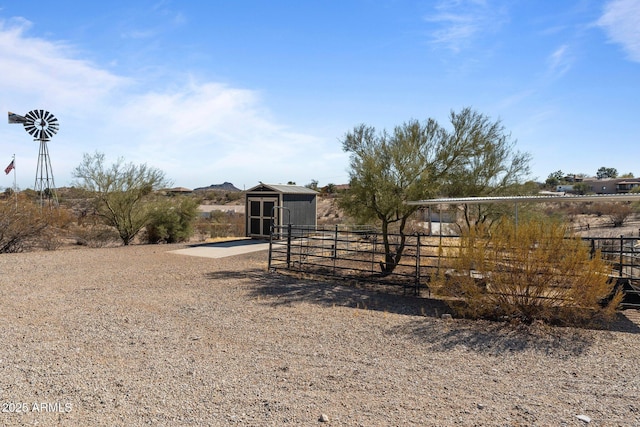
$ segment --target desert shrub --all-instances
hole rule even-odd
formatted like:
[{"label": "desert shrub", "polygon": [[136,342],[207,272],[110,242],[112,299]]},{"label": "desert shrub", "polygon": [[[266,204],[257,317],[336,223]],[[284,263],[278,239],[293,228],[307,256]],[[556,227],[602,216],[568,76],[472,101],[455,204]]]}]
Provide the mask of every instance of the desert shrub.
[{"label": "desert shrub", "polygon": [[158,200],[150,213],[150,219],[146,226],[146,232],[142,239],[148,243],[169,243],[182,242],[188,240],[193,234],[193,224],[197,214],[198,202],[194,199],[186,197],[181,197],[177,198],[169,198]]},{"label": "desert shrub", "polygon": [[614,227],[621,227],[634,212],[633,206],[629,203],[611,203],[603,205],[602,210],[603,214],[608,220],[610,225]]},{"label": "desert shrub", "polygon": [[70,227],[76,220],[71,210],[60,206],[55,208],[47,208],[41,212],[47,225],[35,239],[35,244],[41,248],[47,250],[57,250],[63,243],[64,239],[68,236]]},{"label": "desert shrub", "polygon": [[0,253],[11,253],[20,252],[31,249],[37,245],[37,239],[48,226],[47,213],[47,208],[42,208],[29,200],[25,196],[21,196],[16,199],[11,199],[0,201]]},{"label": "desert shrub", "polygon": [[216,204],[228,204],[232,202],[238,202],[243,200],[245,193],[238,191],[214,190],[210,190],[203,193],[203,199],[209,202]]},{"label": "desert shrub", "polygon": [[245,230],[244,215],[231,211],[229,212],[215,211],[210,212],[208,217],[202,217],[197,220],[196,227],[197,233],[205,238],[238,237],[241,237],[245,235]]},{"label": "desert shrub", "polygon": [[493,225],[490,233],[483,227],[466,230],[461,237],[457,255],[448,271],[437,279],[443,292],[458,299],[454,304],[460,315],[473,318],[517,319],[527,323],[539,320],[551,323],[570,324],[585,323],[595,319],[611,319],[622,297],[619,293],[606,304],[602,303],[612,294],[614,284],[609,282],[610,267],[598,255],[591,256],[589,246],[578,238],[570,235],[567,226],[558,222],[548,222],[533,220],[516,225],[511,220],[503,220]]},{"label": "desert shrub", "polygon": [[113,227],[101,224],[95,224],[93,225],[87,225],[74,227],[73,234],[77,245],[86,246],[92,248],[100,248],[102,247],[113,246],[119,243],[121,239],[117,230]]}]

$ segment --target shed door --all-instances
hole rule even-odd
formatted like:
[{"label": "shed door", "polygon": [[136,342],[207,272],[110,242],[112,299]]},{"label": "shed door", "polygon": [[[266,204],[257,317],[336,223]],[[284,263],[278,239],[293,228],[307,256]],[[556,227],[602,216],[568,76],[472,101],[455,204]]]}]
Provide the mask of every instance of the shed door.
[{"label": "shed door", "polygon": [[273,209],[276,205],[278,200],[277,197],[252,197],[248,199],[248,214],[249,236],[269,237],[270,233],[271,218],[272,212],[275,217],[275,223],[278,224],[278,211]]}]

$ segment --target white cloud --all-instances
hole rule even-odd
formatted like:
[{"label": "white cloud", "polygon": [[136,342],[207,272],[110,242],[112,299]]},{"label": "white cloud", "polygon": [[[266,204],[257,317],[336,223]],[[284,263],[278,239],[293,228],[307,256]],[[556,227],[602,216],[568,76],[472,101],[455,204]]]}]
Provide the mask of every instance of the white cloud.
[{"label": "white cloud", "polygon": [[[260,181],[283,182],[335,176],[336,160],[324,159],[341,151],[337,143],[332,146],[320,138],[299,132],[279,123],[272,115],[257,91],[209,81],[195,81],[187,76],[178,75],[151,91],[143,89],[148,83],[143,76],[119,76],[83,59],[72,45],[26,36],[31,24],[25,20],[0,21],[0,72],[3,77],[0,81],[0,108],[23,115],[35,108],[43,108],[53,113],[60,120],[60,130],[48,146],[58,186],[70,185],[73,169],[79,164],[83,153],[104,152],[109,162],[121,157],[135,163],[145,163],[163,170],[177,185],[193,187],[226,181],[251,186]],[[0,154],[0,162],[16,154],[21,188],[32,187],[37,155],[37,144],[17,125],[2,125],[0,129],[0,138],[6,151]]]},{"label": "white cloud", "polygon": [[493,7],[483,0],[457,0],[455,1],[441,1],[435,7],[437,13],[424,17],[425,21],[435,24],[438,28],[432,32],[432,40],[434,44],[446,47],[456,53],[464,49],[477,38],[488,32],[494,32],[506,19],[504,11]]},{"label": "white cloud", "polygon": [[549,67],[549,71],[552,76],[556,77],[560,77],[566,73],[571,67],[572,59],[568,45],[564,44],[559,47],[550,55],[548,59]]},{"label": "white cloud", "polygon": [[[317,137],[298,133],[276,123],[262,105],[259,93],[250,90],[234,88],[218,83],[198,83],[192,81],[170,91],[149,93],[131,97],[126,105],[110,112],[113,120],[122,117],[122,125],[118,132],[121,136],[114,139],[126,146],[128,140],[136,140],[136,149],[128,154],[137,162],[146,162],[153,157],[157,167],[168,170],[178,167],[195,170],[214,181],[214,176],[226,176],[229,181],[233,176],[246,175],[255,176],[255,180],[269,180],[269,176],[275,176],[274,171],[287,171],[290,180],[309,175],[309,162],[301,162],[300,157],[306,157],[322,144]],[[319,156],[313,155],[316,161]]]},{"label": "white cloud", "polygon": [[0,87],[5,99],[11,99],[19,104],[23,102],[30,105],[13,105],[14,110],[21,107],[31,108],[35,105],[45,104],[54,107],[63,105],[74,110],[84,109],[86,104],[105,97],[112,91],[127,84],[128,79],[114,75],[98,68],[86,61],[74,58],[73,48],[64,44],[25,36],[25,32],[30,28],[31,24],[24,19],[14,19],[8,22],[0,21],[0,54],[3,59],[0,63]]},{"label": "white cloud", "polygon": [[605,5],[604,12],[597,23],[605,32],[610,40],[614,43],[621,45],[631,60],[636,62],[640,62],[640,0],[614,0],[609,2]]}]

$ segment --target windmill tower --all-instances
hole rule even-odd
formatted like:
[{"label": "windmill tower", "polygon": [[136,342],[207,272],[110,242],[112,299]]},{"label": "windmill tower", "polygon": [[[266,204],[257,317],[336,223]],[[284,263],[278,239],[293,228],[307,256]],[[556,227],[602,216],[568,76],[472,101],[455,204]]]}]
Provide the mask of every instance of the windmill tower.
[{"label": "windmill tower", "polygon": [[24,125],[26,132],[33,136],[35,141],[39,142],[39,151],[34,189],[40,196],[41,203],[44,203],[45,197],[51,203],[55,205],[58,203],[53,174],[47,143],[57,132],[59,128],[59,124],[57,119],[54,115],[47,111],[41,109],[28,112],[24,117],[10,112],[8,114],[8,120],[10,124],[20,123]]}]

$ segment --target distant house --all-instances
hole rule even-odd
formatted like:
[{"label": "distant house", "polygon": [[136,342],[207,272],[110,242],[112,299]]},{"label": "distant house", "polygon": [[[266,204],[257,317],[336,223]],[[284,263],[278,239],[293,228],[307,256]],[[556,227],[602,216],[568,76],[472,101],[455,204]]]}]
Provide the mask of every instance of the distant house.
[{"label": "distant house", "polygon": [[623,181],[621,181],[617,183],[616,187],[617,193],[628,193],[632,191],[636,187],[640,186],[640,180],[636,179],[629,179],[627,178]]},{"label": "distant house", "polygon": [[165,194],[169,195],[190,194],[193,192],[192,190],[184,187],[175,187],[173,188],[167,188],[162,190]]},{"label": "distant house", "polygon": [[616,178],[612,179],[584,179],[582,183],[587,184],[588,192],[598,194],[623,194],[628,193],[640,185],[640,178]]}]

